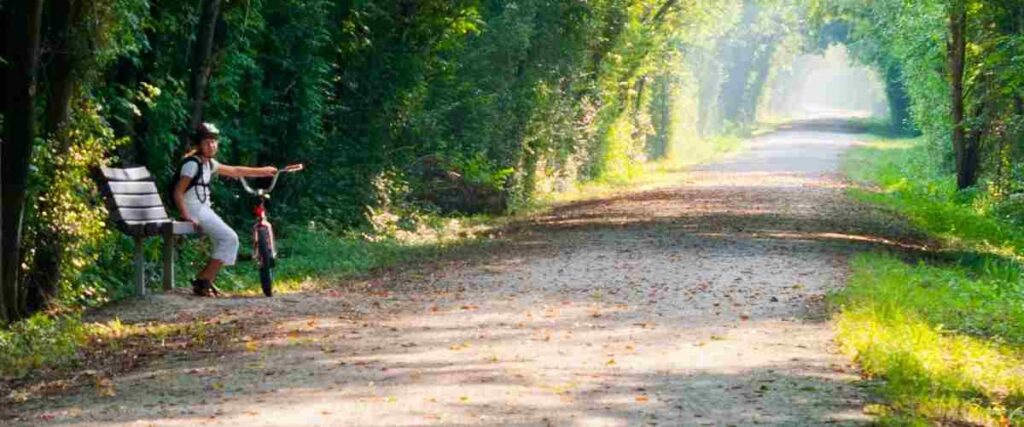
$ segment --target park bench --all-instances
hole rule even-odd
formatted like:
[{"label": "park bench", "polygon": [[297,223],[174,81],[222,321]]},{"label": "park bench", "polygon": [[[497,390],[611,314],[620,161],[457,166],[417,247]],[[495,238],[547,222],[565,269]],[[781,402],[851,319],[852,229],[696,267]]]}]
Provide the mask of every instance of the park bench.
[{"label": "park bench", "polygon": [[172,220],[168,215],[153,177],[146,167],[119,168],[100,167],[95,176],[98,182],[111,218],[119,230],[132,237],[134,241],[134,281],[137,294],[143,296],[146,292],[145,260],[142,242],[148,237],[161,236],[163,240],[163,290],[171,290],[174,286],[174,266],[176,255],[175,236],[193,234],[197,232],[193,224],[189,222]]}]

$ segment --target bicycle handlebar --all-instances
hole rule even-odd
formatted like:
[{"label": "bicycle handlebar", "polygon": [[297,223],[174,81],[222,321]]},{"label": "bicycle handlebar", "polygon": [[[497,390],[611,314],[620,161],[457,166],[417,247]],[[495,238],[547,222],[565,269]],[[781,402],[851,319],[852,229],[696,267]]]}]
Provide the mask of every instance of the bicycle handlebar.
[{"label": "bicycle handlebar", "polygon": [[239,177],[239,180],[247,193],[258,196],[264,196],[270,193],[275,187],[279,177],[283,173],[291,173],[300,171],[304,168],[303,164],[293,164],[277,170],[272,179],[270,186],[266,188],[254,189],[247,182],[245,177]]}]

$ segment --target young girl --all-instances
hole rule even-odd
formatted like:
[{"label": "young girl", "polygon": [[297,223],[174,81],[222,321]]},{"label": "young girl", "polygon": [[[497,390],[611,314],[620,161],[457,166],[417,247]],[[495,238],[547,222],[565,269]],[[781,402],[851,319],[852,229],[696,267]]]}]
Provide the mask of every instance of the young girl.
[{"label": "young girl", "polygon": [[213,176],[218,175],[230,178],[251,177],[270,177],[276,174],[278,168],[271,166],[257,168],[225,165],[214,160],[218,149],[219,131],[212,123],[202,123],[196,128],[191,149],[181,167],[180,178],[173,191],[173,197],[182,220],[191,222],[213,240],[213,252],[209,261],[192,283],[194,293],[199,296],[220,295],[213,282],[221,267],[234,264],[239,246],[238,235],[213,211],[210,196],[210,183]]}]

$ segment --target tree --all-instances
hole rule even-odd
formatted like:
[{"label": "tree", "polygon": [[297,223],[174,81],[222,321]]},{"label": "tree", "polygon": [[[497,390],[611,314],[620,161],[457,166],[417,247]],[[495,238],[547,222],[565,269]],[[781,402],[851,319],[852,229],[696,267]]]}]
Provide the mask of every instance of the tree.
[{"label": "tree", "polygon": [[[59,134],[68,118],[71,102],[81,77],[81,67],[83,60],[90,53],[73,43],[74,32],[80,26],[87,7],[77,0],[52,0],[50,6],[49,19],[50,23],[43,40],[44,54],[48,54],[46,106],[43,137],[54,146],[57,157],[66,155],[69,148],[68,138]],[[46,227],[36,237],[36,247],[32,266],[25,278],[26,298],[26,308],[29,313],[37,311],[47,305],[57,294],[64,248],[63,236],[56,228]],[[54,213],[53,199],[57,196],[47,191],[39,199],[38,211],[44,214]],[[79,38],[85,34],[78,33]]]},{"label": "tree", "polygon": [[188,143],[191,133],[203,120],[203,111],[209,78],[213,68],[212,59],[215,35],[221,7],[221,0],[203,0],[203,5],[197,38],[197,44],[194,48],[191,63],[191,105],[188,126],[179,146],[179,151],[184,152],[188,147]]},{"label": "tree", "polygon": [[947,56],[950,102],[950,112],[953,128],[951,136],[956,158],[957,185],[959,189],[971,187],[977,182],[978,148],[976,138],[968,138],[966,128],[964,107],[964,79],[966,55],[966,32],[968,18],[966,0],[953,0],[948,12],[948,22],[949,30],[947,44]]},{"label": "tree", "polygon": [[2,209],[2,241],[0,249],[2,253],[2,282],[0,286],[0,322],[16,321],[26,315],[25,304],[26,295],[21,276],[23,218],[25,212],[28,175],[36,133],[36,121],[34,115],[36,95],[40,38],[43,4],[42,0],[4,2],[0,11],[5,30],[2,58],[6,61],[1,65],[5,91],[3,95],[3,117],[2,178],[3,182]]}]

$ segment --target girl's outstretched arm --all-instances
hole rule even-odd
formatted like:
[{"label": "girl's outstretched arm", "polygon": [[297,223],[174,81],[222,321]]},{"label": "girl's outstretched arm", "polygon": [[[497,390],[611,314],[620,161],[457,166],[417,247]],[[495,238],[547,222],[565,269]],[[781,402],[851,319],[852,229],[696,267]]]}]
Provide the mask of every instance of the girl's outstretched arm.
[{"label": "girl's outstretched arm", "polygon": [[223,176],[231,178],[252,177],[273,177],[277,172],[277,168],[273,166],[257,167],[236,166],[220,164],[217,169],[217,173]]}]

